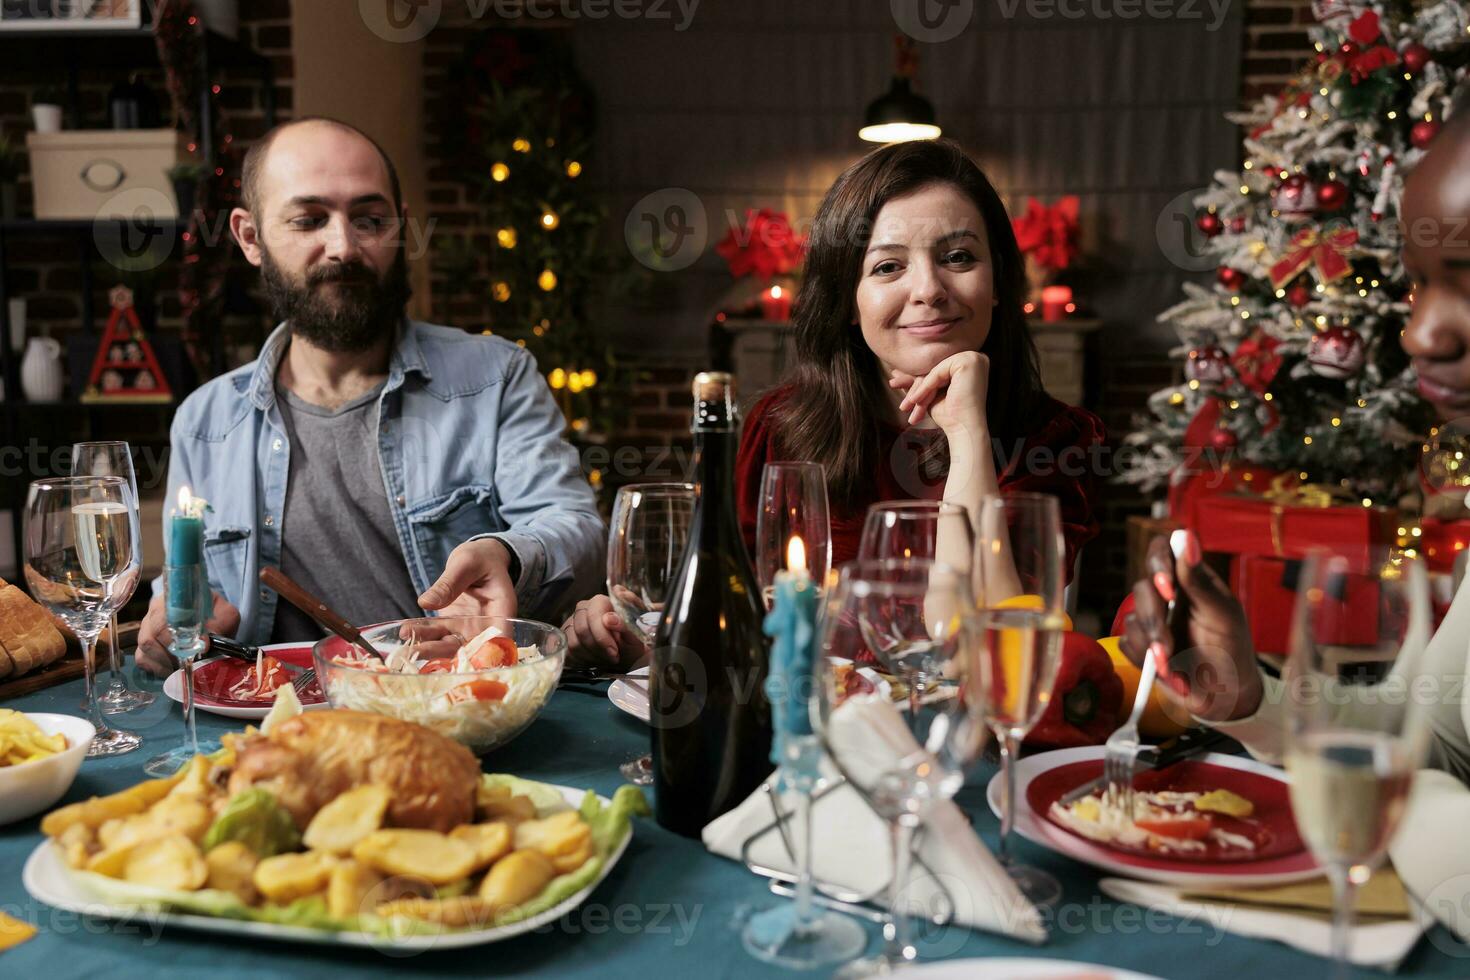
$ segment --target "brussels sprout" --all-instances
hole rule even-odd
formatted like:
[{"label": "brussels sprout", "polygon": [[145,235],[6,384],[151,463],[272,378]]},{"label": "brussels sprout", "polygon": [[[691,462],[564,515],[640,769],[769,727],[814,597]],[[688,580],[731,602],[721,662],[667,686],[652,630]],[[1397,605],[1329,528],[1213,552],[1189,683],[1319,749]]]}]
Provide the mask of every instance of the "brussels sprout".
[{"label": "brussels sprout", "polygon": [[203,845],[205,852],[226,841],[238,841],[247,845],[260,859],[298,849],[302,838],[289,813],[279,805],[274,796],[264,789],[252,788],[233,796],[205,834]]}]

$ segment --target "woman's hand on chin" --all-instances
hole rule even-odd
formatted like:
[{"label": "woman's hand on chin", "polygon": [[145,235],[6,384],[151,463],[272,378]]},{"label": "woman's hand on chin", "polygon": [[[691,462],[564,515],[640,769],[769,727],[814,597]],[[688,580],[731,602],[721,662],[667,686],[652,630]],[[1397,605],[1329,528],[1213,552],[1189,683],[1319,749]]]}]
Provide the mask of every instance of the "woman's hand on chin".
[{"label": "woman's hand on chin", "polygon": [[977,351],[961,351],[946,358],[925,374],[917,377],[898,370],[893,371],[889,383],[890,387],[907,392],[899,406],[900,416],[906,415],[908,424],[915,425],[930,417],[948,436],[967,430],[981,431],[987,427],[986,409],[990,364],[988,356]]}]

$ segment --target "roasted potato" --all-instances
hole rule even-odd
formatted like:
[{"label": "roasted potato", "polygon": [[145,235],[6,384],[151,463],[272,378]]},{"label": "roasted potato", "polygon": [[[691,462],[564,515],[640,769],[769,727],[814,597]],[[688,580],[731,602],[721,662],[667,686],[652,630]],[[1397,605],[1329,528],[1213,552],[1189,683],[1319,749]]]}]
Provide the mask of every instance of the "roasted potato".
[{"label": "roasted potato", "polygon": [[122,878],[128,881],[163,889],[191,891],[203,887],[208,878],[208,867],[197,845],[182,833],[141,842],[130,848],[124,860]]},{"label": "roasted potato", "polygon": [[207,887],[234,893],[245,905],[255,905],[260,896],[252,880],[259,861],[258,856],[246,845],[238,841],[229,841],[215,847],[204,856],[208,871]]},{"label": "roasted potato", "polygon": [[382,826],[384,815],[391,800],[389,788],[373,784],[356,787],[341,794],[321,808],[312,819],[303,836],[303,842],[307,847],[340,855],[348,855],[359,841]]},{"label": "roasted potato", "polygon": [[57,838],[74,824],[81,823],[95,830],[109,820],[131,816],[141,813],[166,795],[182,778],[182,773],[166,779],[149,780],[117,793],[68,805],[51,812],[41,821],[41,831],[50,837]]},{"label": "roasted potato", "polygon": [[535,805],[528,797],[512,794],[510,788],[505,786],[486,786],[482,784],[477,788],[476,810],[482,821],[505,821],[513,824],[525,820],[535,819],[537,813]]},{"label": "roasted potato", "polygon": [[207,801],[221,792],[209,779],[214,765],[204,756],[196,754],[181,771],[182,775],[178,782],[169,790],[168,797],[190,796]]},{"label": "roasted potato", "polygon": [[289,852],[262,859],[256,866],[252,876],[253,884],[269,901],[280,904],[287,904],[297,899],[320,892],[327,887],[335,859],[329,854],[314,851],[305,853]]},{"label": "roasted potato", "polygon": [[450,832],[450,837],[464,841],[475,849],[476,856],[473,871],[483,870],[511,851],[513,834],[511,826],[502,820],[492,823],[461,825]]},{"label": "roasted potato", "polygon": [[489,903],[473,895],[442,899],[409,898],[383,903],[377,906],[376,914],[385,917],[399,915],[437,923],[452,927],[459,927],[489,923],[496,912]]},{"label": "roasted potato", "polygon": [[480,898],[487,902],[494,912],[520,905],[539,894],[556,875],[550,860],[538,850],[516,850],[498,861],[485,876],[479,891]]},{"label": "roasted potato", "polygon": [[591,834],[590,828],[576,811],[567,810],[554,814],[544,819],[521,822],[515,828],[514,838],[516,850],[534,849],[548,857],[559,874],[579,868],[592,853]]},{"label": "roasted potato", "polygon": [[339,861],[331,870],[327,894],[327,904],[329,913],[333,918],[345,920],[373,910],[375,894],[379,892],[383,877],[376,869],[354,859],[349,858]]},{"label": "roasted potato", "polygon": [[352,850],[352,856],[387,875],[407,875],[421,878],[435,885],[448,884],[469,875],[475,866],[476,849],[468,843],[433,831],[417,829],[376,830],[361,840]]},{"label": "roasted potato", "polygon": [[84,824],[76,822],[65,830],[56,841],[61,848],[67,864],[73,868],[83,868],[97,848],[96,837],[93,830]]}]

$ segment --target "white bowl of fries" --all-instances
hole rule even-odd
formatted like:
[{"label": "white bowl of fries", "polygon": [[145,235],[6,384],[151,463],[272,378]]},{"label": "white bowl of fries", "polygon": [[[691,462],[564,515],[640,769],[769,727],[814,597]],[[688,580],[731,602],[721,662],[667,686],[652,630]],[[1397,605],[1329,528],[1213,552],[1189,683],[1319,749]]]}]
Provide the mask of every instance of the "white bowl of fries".
[{"label": "white bowl of fries", "polygon": [[81,717],[48,713],[26,713],[0,708],[0,826],[30,817],[54,805],[71,786],[95,734],[95,726]]}]

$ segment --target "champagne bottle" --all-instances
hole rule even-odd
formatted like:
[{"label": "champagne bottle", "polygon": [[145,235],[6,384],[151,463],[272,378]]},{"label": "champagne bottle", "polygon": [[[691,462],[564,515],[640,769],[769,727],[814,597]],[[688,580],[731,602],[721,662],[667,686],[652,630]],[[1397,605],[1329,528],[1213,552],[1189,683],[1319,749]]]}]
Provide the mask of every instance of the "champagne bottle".
[{"label": "champagne bottle", "polygon": [[739,434],[731,375],[709,372],[695,377],[693,423],[697,499],[686,547],[668,593],[656,636],[650,680],[653,773],[658,823],[678,833],[695,838],[707,823],[745,800],[770,772],[771,716],[764,689],[768,663],[761,594],[740,530],[734,496],[734,470]]}]

